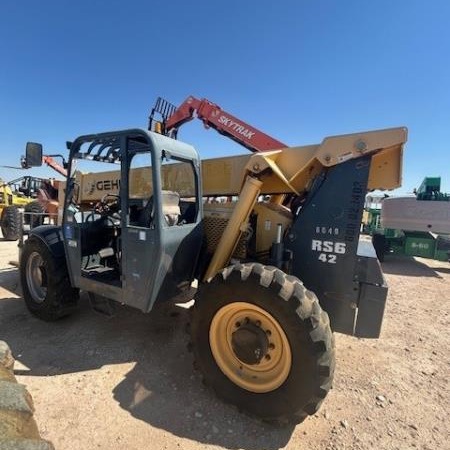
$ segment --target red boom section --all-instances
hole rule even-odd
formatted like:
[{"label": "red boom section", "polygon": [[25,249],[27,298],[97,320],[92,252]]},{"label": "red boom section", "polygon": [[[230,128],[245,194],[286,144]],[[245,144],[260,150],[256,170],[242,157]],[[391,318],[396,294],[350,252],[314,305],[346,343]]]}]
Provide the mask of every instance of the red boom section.
[{"label": "red boom section", "polygon": [[56,171],[60,174],[65,177],[67,176],[67,172],[66,169],[56,162],[52,157],[43,155],[45,156],[42,156],[42,162]]},{"label": "red boom section", "polygon": [[221,134],[227,136],[248,149],[253,152],[260,152],[274,150],[286,147],[287,145],[262,132],[223,110],[217,105],[206,99],[199,100],[194,97],[190,96],[168,117],[165,123],[165,132],[169,134],[173,130],[177,130],[180,126],[196,117],[202,121],[206,128],[212,128]]}]

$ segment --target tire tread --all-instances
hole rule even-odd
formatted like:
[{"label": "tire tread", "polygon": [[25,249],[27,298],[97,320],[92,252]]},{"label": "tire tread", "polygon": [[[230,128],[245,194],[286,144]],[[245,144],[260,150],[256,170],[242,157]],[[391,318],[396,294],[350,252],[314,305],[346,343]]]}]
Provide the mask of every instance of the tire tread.
[{"label": "tire tread", "polygon": [[[202,302],[211,301],[210,297],[214,297],[214,291],[218,285],[231,280],[239,280],[243,281],[253,278],[263,287],[271,290],[283,301],[287,302],[293,316],[295,316],[307,326],[315,356],[317,378],[314,382],[314,388],[309,402],[304,406],[293,413],[281,414],[276,417],[262,417],[264,421],[279,425],[298,424],[308,416],[316,413],[331,388],[335,364],[335,356],[334,341],[328,316],[321,308],[316,296],[305,288],[302,282],[295,277],[286,274],[277,268],[256,263],[247,263],[227,267],[220,272],[211,280],[202,287],[194,305],[191,309],[191,325],[190,329],[195,363],[197,367],[201,366],[195,344],[195,338],[200,319],[200,310]],[[222,394],[212,386],[207,373],[203,373],[203,380],[205,384],[213,389],[217,396],[227,401]],[[255,415],[246,410],[244,406],[240,405],[240,409],[250,415]]]},{"label": "tire tread", "polygon": [[19,239],[20,235],[21,220],[20,216],[20,212],[18,207],[14,205],[11,205],[4,208],[2,212],[1,225],[2,234],[4,239],[10,241],[15,241]]}]

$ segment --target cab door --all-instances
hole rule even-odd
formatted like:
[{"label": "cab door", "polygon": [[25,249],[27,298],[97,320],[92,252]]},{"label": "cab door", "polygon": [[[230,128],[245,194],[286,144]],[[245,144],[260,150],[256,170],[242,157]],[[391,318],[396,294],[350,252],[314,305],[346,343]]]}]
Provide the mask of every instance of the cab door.
[{"label": "cab door", "polygon": [[128,151],[128,167],[123,173],[122,184],[126,193],[126,210],[125,225],[122,230],[122,251],[124,302],[145,312],[150,311],[155,301],[168,299],[192,281],[202,241],[200,171],[200,165],[197,154],[192,147],[162,136],[162,141],[158,135],[157,144],[138,151]]}]

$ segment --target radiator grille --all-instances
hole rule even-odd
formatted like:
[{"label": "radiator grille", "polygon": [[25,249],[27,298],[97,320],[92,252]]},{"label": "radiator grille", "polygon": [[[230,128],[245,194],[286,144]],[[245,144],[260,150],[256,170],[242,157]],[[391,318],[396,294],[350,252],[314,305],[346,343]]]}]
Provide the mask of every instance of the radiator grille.
[{"label": "radiator grille", "polygon": [[[213,253],[217,247],[219,241],[224,232],[228,222],[228,219],[222,217],[218,217],[204,216],[204,226],[207,243],[207,249],[208,253]],[[241,236],[232,257],[242,259],[247,257],[247,241],[250,234],[244,232]]]}]

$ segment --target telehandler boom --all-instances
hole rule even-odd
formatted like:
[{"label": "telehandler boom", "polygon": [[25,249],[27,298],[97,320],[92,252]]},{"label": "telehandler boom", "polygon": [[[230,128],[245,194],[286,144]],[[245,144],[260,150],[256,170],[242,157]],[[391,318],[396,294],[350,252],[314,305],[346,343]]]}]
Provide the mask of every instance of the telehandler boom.
[{"label": "telehandler boom", "polygon": [[[298,423],[316,412],[331,387],[335,364],[335,354],[332,330],[362,337],[379,337],[387,293],[387,286],[371,243],[359,237],[366,190],[397,188],[401,182],[402,151],[408,134],[405,127],[325,138],[321,144],[202,161],[192,146],[154,132],[136,129],[81,136],[71,143],[62,226],[44,225],[32,230],[21,251],[20,272],[25,302],[30,311],[39,318],[51,321],[70,314],[75,310],[80,289],[88,292],[92,302],[106,298],[149,312],[156,302],[168,300],[190,288],[195,279],[199,280],[190,328],[194,356],[207,384],[223,399],[264,420],[281,424]],[[120,171],[112,170],[95,175],[108,187],[99,201],[88,207],[84,199],[98,195],[89,180],[92,174],[81,174],[78,170],[84,163],[92,171],[97,166],[120,165]],[[305,198],[303,204],[292,213],[287,207],[263,201],[265,195],[292,194]],[[238,196],[235,203],[203,202],[204,197]],[[38,161],[43,148],[32,145],[27,152],[27,158]]]},{"label": "telehandler boom", "polygon": [[151,112],[149,119],[149,130],[156,130],[162,134],[176,139],[178,134],[179,127],[195,118],[201,120],[206,128],[213,128],[219,133],[235,141],[253,152],[269,151],[287,147],[286,145],[254,127],[230,114],[217,105],[206,99],[198,99],[190,95],[178,108],[159,96]]}]

